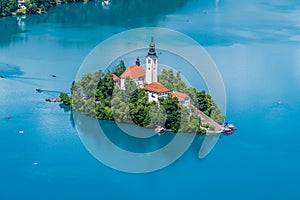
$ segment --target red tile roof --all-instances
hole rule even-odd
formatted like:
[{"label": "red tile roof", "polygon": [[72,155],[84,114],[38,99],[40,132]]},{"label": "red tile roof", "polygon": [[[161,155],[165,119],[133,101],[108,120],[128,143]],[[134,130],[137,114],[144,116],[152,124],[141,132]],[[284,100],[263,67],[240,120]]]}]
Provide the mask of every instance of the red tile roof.
[{"label": "red tile roof", "polygon": [[177,97],[179,102],[184,102],[186,98],[190,98],[189,97],[187,94],[179,92],[172,92],[172,96],[173,98]]},{"label": "red tile roof", "polygon": [[115,81],[121,80],[120,79],[117,75],[113,74],[112,74],[114,82]]},{"label": "red tile roof", "polygon": [[124,78],[128,77],[132,79],[135,79],[136,78],[145,76],[145,72],[141,65],[140,66],[136,65],[132,66],[130,66],[120,77],[120,78]]},{"label": "red tile roof", "polygon": [[153,82],[145,86],[144,90],[145,88],[145,90],[157,93],[165,92],[169,92],[169,89],[164,86],[160,83],[156,82]]}]

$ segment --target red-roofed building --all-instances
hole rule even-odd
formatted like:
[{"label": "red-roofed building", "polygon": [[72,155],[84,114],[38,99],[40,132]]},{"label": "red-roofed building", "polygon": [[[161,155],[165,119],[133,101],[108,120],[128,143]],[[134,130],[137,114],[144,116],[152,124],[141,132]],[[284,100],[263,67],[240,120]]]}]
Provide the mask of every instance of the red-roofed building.
[{"label": "red-roofed building", "polygon": [[156,82],[152,82],[144,87],[144,88],[147,92],[147,95],[150,102],[154,101],[158,102],[158,98],[164,97],[165,99],[168,95],[169,91],[169,89],[164,86],[160,83]]},{"label": "red-roofed building", "polygon": [[137,86],[142,87],[144,86],[145,80],[145,72],[143,68],[140,64],[140,62],[139,58],[137,58],[136,65],[131,66],[128,68],[126,70],[120,77],[121,83],[121,89],[125,90],[125,81],[127,77],[135,81],[137,85]]},{"label": "red-roofed building", "polygon": [[114,82],[115,81],[121,80],[120,79],[117,75],[113,74],[112,74]]},{"label": "red-roofed building", "polygon": [[117,75],[113,74],[112,73],[114,84],[116,87],[120,88],[121,84],[121,80]]},{"label": "red-roofed building", "polygon": [[176,97],[181,105],[188,106],[190,106],[190,98],[187,94],[179,92],[172,92],[172,97],[174,98]]}]

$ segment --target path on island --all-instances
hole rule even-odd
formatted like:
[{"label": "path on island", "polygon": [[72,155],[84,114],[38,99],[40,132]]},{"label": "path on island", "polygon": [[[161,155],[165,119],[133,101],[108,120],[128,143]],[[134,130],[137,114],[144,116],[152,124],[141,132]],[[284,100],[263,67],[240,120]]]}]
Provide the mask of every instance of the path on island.
[{"label": "path on island", "polygon": [[216,122],[212,119],[197,108],[195,106],[191,106],[195,109],[195,114],[199,116],[200,116],[201,120],[205,120],[207,123],[212,125],[213,127],[214,125],[214,131],[209,131],[206,133],[222,133],[224,128],[224,127]]}]

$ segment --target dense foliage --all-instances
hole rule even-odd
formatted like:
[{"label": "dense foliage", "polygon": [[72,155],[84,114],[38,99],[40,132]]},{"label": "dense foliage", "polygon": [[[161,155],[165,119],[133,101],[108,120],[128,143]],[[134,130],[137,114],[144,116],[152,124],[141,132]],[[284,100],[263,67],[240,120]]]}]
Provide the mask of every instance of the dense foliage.
[{"label": "dense foliage", "polygon": [[[76,10],[80,7],[86,8],[86,12],[81,12],[80,14],[72,15],[62,15],[60,11],[55,14],[51,20],[55,21],[60,20],[58,21],[72,22],[76,21],[77,24],[86,22],[86,19],[93,19],[88,22],[93,23],[112,25],[116,25],[117,24],[123,26],[127,24],[126,26],[135,27],[144,20],[139,20],[142,18],[152,23],[156,20],[158,16],[165,15],[173,12],[187,4],[190,1],[199,1],[197,0],[190,0],[186,1],[180,0],[172,0],[172,4],[168,4],[165,0],[156,0],[154,5],[153,1],[147,0],[112,0],[112,3],[110,7],[110,13],[113,13],[114,18],[109,17],[107,12],[103,12],[102,6],[101,4],[102,0],[31,0],[25,6],[31,10],[26,13],[41,13],[58,4],[57,2],[67,3],[92,1],[96,3],[88,4],[74,4],[67,6],[63,6],[61,9],[64,11]],[[17,0],[0,0],[0,16],[9,16],[15,14],[17,10]],[[124,19],[124,8],[130,12],[126,12],[126,19]],[[100,19],[106,19],[104,20],[98,20]]]},{"label": "dense foliage", "polygon": [[14,15],[23,14],[39,14],[44,13],[50,8],[57,5],[59,3],[57,2],[65,3],[74,2],[78,2],[89,1],[87,0],[39,0],[26,0],[25,7],[26,5],[26,9],[24,9],[18,8],[18,0],[1,0],[0,3],[0,15],[1,17]]},{"label": "dense foliage", "polygon": [[15,0],[1,0],[0,3],[0,15],[3,16],[9,16],[14,12],[16,11],[18,7],[17,6],[17,1]]},{"label": "dense foliage", "polygon": [[137,87],[134,81],[129,78],[125,79],[125,86],[126,90],[122,90],[114,86],[114,82],[112,76],[113,73],[120,75],[126,68],[122,60],[118,65],[112,68],[112,73],[109,71],[105,73],[101,71],[85,74],[80,80],[73,82],[71,90],[72,94],[72,99],[65,94],[60,94],[65,104],[71,104],[73,110],[78,111],[82,114],[102,120],[114,120],[123,123],[133,123],[139,126],[149,128],[164,127],[175,132],[192,132],[202,133],[205,131],[200,128],[201,119],[193,112],[199,104],[199,109],[207,114],[221,124],[223,121],[223,117],[211,97],[203,91],[199,92],[192,88],[187,87],[185,83],[181,80],[179,71],[175,76],[172,70],[163,70],[159,78],[160,82],[170,88],[170,90],[174,90],[187,93],[193,98],[192,101],[193,106],[189,107],[180,105],[177,98],[173,98],[170,94],[167,98],[161,98],[158,103],[154,102],[149,102],[145,90]]},{"label": "dense foliage", "polygon": [[163,69],[159,78],[159,82],[166,86],[168,88],[172,91],[176,91],[185,93],[189,95],[191,99],[191,104],[196,107],[217,122],[217,123],[222,124],[224,119],[224,116],[213,100],[212,97],[203,90],[199,92],[195,88],[189,87],[187,87],[186,83],[182,80],[180,76],[180,72],[177,72],[175,76],[172,69],[168,70]]},{"label": "dense foliage", "polygon": [[71,105],[71,103],[72,99],[65,93],[61,93],[60,96],[60,97],[65,105]]},{"label": "dense foliage", "polygon": [[126,72],[126,67],[123,60],[121,60],[118,65],[112,68],[112,73],[119,77],[121,76],[121,73],[122,75],[125,70]]}]

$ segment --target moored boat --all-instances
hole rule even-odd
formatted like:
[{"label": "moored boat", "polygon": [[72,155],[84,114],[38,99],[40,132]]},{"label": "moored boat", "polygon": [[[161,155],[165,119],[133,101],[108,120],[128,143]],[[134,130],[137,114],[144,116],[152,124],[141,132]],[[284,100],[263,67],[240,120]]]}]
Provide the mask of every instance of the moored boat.
[{"label": "moored boat", "polygon": [[62,99],[60,98],[45,98],[45,101],[50,102],[62,102]]},{"label": "moored boat", "polygon": [[157,127],[155,130],[156,133],[161,133],[165,131],[165,128],[163,127]]},{"label": "moored boat", "polygon": [[230,135],[231,134],[238,129],[232,124],[229,124],[227,121],[224,126],[224,130],[223,128],[222,133],[227,134],[225,135]]}]

